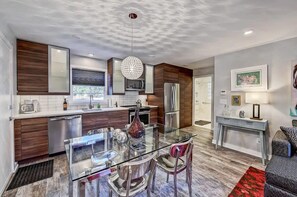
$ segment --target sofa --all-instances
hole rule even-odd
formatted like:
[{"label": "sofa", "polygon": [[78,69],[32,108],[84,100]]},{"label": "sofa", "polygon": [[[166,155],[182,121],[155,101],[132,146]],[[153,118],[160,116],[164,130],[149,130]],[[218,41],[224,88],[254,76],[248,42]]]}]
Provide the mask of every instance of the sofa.
[{"label": "sofa", "polygon": [[266,180],[264,191],[264,197],[297,197],[297,154],[286,136],[283,131],[279,130],[273,138],[272,143],[272,157],[266,168],[265,172]]}]

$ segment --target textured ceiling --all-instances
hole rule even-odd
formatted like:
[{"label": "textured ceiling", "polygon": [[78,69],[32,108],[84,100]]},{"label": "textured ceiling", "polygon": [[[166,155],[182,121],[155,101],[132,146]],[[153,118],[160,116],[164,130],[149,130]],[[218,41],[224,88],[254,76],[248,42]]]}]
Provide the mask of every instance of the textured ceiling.
[{"label": "textured ceiling", "polygon": [[[220,54],[297,36],[297,0],[146,0],[138,1],[116,0],[0,0],[0,20],[8,24],[16,35],[19,38],[67,47],[71,49],[72,53],[86,56],[89,53],[93,53],[97,58],[106,59],[113,57],[122,58],[130,54],[131,22],[128,17],[129,12],[136,12],[139,17],[135,22],[134,37],[135,35],[134,54],[139,57],[145,62],[152,63],[166,62],[179,65],[183,65]],[[243,36],[243,31],[253,29],[255,33],[247,37]]]}]

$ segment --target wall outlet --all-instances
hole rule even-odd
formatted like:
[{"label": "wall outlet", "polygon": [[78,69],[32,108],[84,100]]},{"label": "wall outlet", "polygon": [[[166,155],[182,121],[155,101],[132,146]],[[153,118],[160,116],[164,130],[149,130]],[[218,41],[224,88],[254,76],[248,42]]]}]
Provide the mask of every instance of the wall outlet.
[{"label": "wall outlet", "polygon": [[257,144],[260,144],[260,138],[257,138]]}]

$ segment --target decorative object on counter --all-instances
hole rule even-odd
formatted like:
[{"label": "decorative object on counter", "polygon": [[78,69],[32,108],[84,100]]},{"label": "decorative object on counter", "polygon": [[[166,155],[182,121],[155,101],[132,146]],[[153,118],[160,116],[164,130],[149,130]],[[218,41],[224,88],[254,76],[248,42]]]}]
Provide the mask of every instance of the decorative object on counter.
[{"label": "decorative object on counter", "polygon": [[240,111],[239,114],[240,119],[241,118],[245,118],[245,112],[244,111]]},{"label": "decorative object on counter", "polygon": [[102,108],[101,107],[100,103],[98,103],[97,106],[98,109]]},{"label": "decorative object on counter", "polygon": [[68,107],[67,101],[65,97],[64,99],[63,106],[63,110],[66,111]]},{"label": "decorative object on counter", "polygon": [[118,107],[118,104],[116,100],[115,107]]},{"label": "decorative object on counter", "polygon": [[259,65],[261,66],[256,66],[239,69],[235,69],[231,70],[231,91],[267,91],[268,87],[267,78],[267,65]]},{"label": "decorative object on counter", "polygon": [[134,21],[137,17],[137,14],[133,13],[131,13],[130,12],[129,17],[131,20],[131,25],[132,29],[131,34],[132,32],[131,41],[131,56],[126,57],[122,62],[121,65],[121,71],[124,77],[125,77],[128,79],[138,79],[142,74],[144,69],[143,68],[143,64],[141,60],[133,55],[133,19]]},{"label": "decorative object on counter", "polygon": [[135,115],[133,120],[128,129],[128,133],[130,137],[130,141],[132,145],[136,145],[140,143],[142,140],[143,135],[144,137],[145,131],[144,124],[140,121],[139,114],[139,105],[138,105],[135,110]]},{"label": "decorative object on counter", "polygon": [[232,95],[231,98],[231,105],[234,106],[241,106],[241,95]]},{"label": "decorative object on counter", "polygon": [[223,110],[222,115],[225,116],[229,117],[231,115],[231,111],[230,110],[229,105],[225,105]]},{"label": "decorative object on counter", "polygon": [[26,114],[35,113],[40,111],[39,103],[38,100],[24,100],[24,102],[25,103],[21,104],[20,105],[19,113],[22,114]]},{"label": "decorative object on counter", "polygon": [[251,117],[251,119],[260,120],[262,120],[262,118],[260,118],[260,104],[268,104],[268,94],[264,92],[260,92],[256,93],[246,93],[246,103],[254,104],[253,105],[253,117]]}]

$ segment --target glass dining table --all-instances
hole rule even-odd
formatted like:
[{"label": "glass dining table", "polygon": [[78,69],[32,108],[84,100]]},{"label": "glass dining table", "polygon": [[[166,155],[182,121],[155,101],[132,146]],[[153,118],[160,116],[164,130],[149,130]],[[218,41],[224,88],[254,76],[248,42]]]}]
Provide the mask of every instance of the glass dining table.
[{"label": "glass dining table", "polygon": [[[114,171],[116,171],[116,167],[126,162],[142,158],[149,154],[159,151],[165,151],[166,148],[173,144],[186,141],[195,136],[195,135],[184,130],[166,126],[161,124],[150,124],[145,126],[145,135],[140,139],[138,143],[133,142],[127,138],[126,142],[122,142],[115,134],[115,130],[110,128],[100,130],[101,132],[90,135],[64,140],[70,174],[69,172],[70,179],[69,184],[69,196],[85,196],[85,189],[88,184],[92,184],[92,187],[97,196],[99,195],[99,178],[110,174]],[[122,129],[122,132],[126,132],[126,129]]]}]

